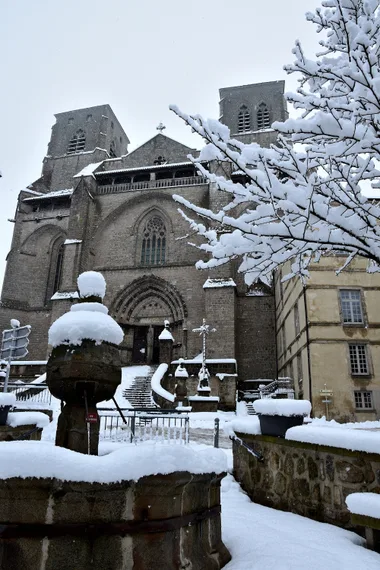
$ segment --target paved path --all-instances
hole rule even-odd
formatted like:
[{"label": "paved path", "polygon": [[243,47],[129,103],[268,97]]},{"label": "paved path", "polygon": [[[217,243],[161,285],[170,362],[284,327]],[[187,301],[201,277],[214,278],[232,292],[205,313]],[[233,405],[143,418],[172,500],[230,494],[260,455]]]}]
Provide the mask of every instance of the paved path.
[{"label": "paved path", "polygon": [[[214,441],[214,435],[212,429],[197,428],[190,428],[190,442],[202,443],[208,445],[213,445]],[[220,429],[219,436],[219,447],[228,449],[232,447],[232,443],[228,436]]]}]

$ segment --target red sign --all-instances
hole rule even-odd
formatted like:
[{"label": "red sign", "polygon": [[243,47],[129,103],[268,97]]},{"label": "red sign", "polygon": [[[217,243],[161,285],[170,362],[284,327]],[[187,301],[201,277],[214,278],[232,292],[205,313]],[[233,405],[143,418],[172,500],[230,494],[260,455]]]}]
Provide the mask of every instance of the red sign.
[{"label": "red sign", "polygon": [[89,423],[97,423],[98,421],[98,417],[96,413],[88,413],[86,416],[86,422]]}]

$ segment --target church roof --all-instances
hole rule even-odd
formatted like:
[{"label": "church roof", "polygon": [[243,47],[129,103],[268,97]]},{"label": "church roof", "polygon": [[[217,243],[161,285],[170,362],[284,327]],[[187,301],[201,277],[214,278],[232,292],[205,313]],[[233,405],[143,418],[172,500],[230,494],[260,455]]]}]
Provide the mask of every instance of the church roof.
[{"label": "church roof", "polygon": [[145,166],[140,166],[128,168],[123,168],[96,172],[94,173],[96,176],[101,175],[116,174],[118,173],[139,171],[146,170],[150,170],[165,169],[175,167],[181,167],[194,166],[190,160],[185,162],[169,163],[149,165]]},{"label": "church roof", "polygon": [[[172,164],[176,164],[188,161],[188,155],[191,153],[199,154],[197,150],[189,147],[161,133],[159,133],[138,147],[128,154],[120,158],[120,161],[115,160],[109,161],[105,160],[103,166],[105,170],[123,170],[127,168],[140,168],[152,165],[159,159],[167,165]],[[115,165],[115,161],[120,168],[111,168]]]}]

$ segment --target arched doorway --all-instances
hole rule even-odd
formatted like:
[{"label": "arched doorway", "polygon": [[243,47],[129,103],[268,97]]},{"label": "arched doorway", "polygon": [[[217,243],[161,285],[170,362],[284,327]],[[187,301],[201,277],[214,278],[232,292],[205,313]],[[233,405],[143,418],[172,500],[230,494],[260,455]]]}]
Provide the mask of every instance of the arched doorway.
[{"label": "arched doorway", "polygon": [[154,364],[159,362],[159,336],[164,327],[164,321],[168,319],[175,341],[175,346],[178,356],[182,353],[184,339],[183,332],[184,323],[187,316],[187,310],[181,295],[175,287],[168,282],[155,276],[145,276],[134,281],[121,292],[112,304],[111,309],[112,315],[123,328],[125,333],[125,340],[122,349],[124,353],[123,358],[124,363],[143,363]]}]

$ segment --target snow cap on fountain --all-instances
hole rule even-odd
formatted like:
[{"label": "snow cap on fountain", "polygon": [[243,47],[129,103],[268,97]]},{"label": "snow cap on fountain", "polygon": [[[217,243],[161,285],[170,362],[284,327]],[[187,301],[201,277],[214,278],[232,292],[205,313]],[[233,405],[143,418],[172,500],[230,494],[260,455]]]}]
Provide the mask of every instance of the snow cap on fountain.
[{"label": "snow cap on fountain", "polygon": [[79,293],[81,298],[92,297],[92,296],[99,297],[102,299],[104,298],[106,290],[106,282],[102,274],[98,272],[94,271],[86,271],[79,275],[77,282]]},{"label": "snow cap on fountain", "polygon": [[[92,302],[94,298],[103,298],[105,294],[106,284],[104,277],[99,272],[89,271],[81,274],[78,278],[78,284],[80,296],[83,301],[73,305],[68,313],[66,313],[56,320],[49,329],[49,344],[54,347],[62,344],[73,345],[81,345],[83,340],[92,340],[97,344],[107,342],[118,345],[123,341],[124,334],[122,329],[108,313],[107,307],[100,302]],[[91,302],[84,302],[85,298],[90,298]]]}]

